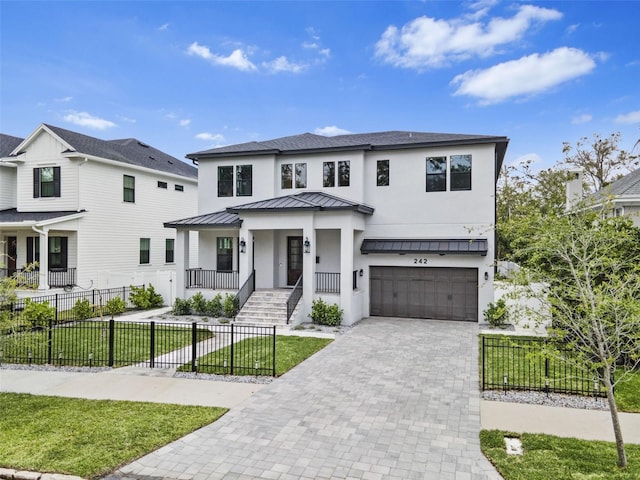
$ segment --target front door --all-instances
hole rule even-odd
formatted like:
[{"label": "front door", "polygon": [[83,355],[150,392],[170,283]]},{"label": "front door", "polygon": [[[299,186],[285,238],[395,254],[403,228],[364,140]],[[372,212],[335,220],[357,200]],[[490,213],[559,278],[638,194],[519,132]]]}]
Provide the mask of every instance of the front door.
[{"label": "front door", "polygon": [[7,268],[9,276],[13,275],[16,271],[17,247],[17,239],[14,235],[10,237],[7,237]]},{"label": "front door", "polygon": [[287,239],[287,285],[294,285],[302,273],[303,263],[303,241],[301,236],[289,236]]}]

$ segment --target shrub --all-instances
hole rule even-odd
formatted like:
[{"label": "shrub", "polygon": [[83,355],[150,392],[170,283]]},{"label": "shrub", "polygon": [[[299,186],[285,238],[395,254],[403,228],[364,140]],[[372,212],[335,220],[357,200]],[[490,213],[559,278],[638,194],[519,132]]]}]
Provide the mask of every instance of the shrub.
[{"label": "shrub", "polygon": [[179,316],[191,314],[192,304],[191,299],[184,299],[176,298],[173,308],[172,313]]},{"label": "shrub", "polygon": [[73,308],[73,317],[77,320],[85,320],[94,316],[94,312],[93,307],[91,303],[88,299],[84,298],[85,299],[78,299],[75,304]]},{"label": "shrub", "polygon": [[236,313],[236,299],[235,295],[227,294],[224,300],[223,307],[223,312],[225,317],[230,318],[234,317]]},{"label": "shrub", "polygon": [[501,298],[496,302],[490,302],[487,309],[483,311],[483,315],[485,320],[493,327],[499,327],[505,325],[508,321],[509,314],[506,304],[505,300]]},{"label": "shrub", "polygon": [[206,311],[207,315],[210,315],[215,318],[222,316],[223,310],[222,296],[218,293],[214,298],[207,302]]},{"label": "shrub", "polygon": [[203,315],[207,313],[207,306],[208,302],[200,291],[191,297],[191,305],[194,312],[199,315]]},{"label": "shrub", "polygon": [[320,298],[312,302],[312,312],[308,315],[313,321],[313,322],[319,325],[334,326],[338,326],[341,324],[344,311],[336,304],[329,305]]},{"label": "shrub", "polygon": [[155,292],[154,286],[150,284],[147,289],[144,284],[140,287],[131,286],[130,300],[136,308],[143,309],[160,308],[164,303],[162,295]]},{"label": "shrub", "polygon": [[118,297],[114,297],[106,302],[104,309],[105,313],[112,316],[112,319],[116,315],[124,312],[126,308],[126,303],[122,298]]},{"label": "shrub", "polygon": [[49,305],[48,301],[40,303],[31,301],[33,300],[26,298],[23,313],[24,318],[34,327],[42,326],[46,326],[50,320],[55,319],[55,307]]}]

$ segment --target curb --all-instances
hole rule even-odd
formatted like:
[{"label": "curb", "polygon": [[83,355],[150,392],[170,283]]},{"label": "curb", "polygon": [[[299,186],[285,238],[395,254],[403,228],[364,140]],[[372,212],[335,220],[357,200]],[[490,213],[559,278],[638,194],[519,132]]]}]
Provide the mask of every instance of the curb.
[{"label": "curb", "polygon": [[43,473],[10,469],[6,468],[0,468],[0,479],[9,480],[85,480],[81,477],[72,475],[52,473]]}]

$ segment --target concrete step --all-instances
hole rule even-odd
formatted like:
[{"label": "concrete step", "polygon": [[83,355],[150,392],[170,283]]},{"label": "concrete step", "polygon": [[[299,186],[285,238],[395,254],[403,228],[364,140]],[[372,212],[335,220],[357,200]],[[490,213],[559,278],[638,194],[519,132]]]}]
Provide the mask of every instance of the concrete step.
[{"label": "concrete step", "polygon": [[286,302],[292,290],[283,290],[256,290],[247,301],[236,317],[236,322],[239,323],[253,324],[286,325]]}]

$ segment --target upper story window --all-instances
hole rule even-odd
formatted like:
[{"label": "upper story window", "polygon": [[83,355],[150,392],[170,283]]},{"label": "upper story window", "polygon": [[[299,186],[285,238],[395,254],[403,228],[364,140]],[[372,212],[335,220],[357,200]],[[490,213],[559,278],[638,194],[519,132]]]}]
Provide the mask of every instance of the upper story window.
[{"label": "upper story window", "polygon": [[167,186],[168,188],[167,182],[159,181],[158,180],[157,185],[158,188],[167,189]]},{"label": "upper story window", "polygon": [[450,191],[471,190],[471,182],[472,160],[471,155],[451,155],[451,180]]},{"label": "upper story window", "polygon": [[335,162],[323,162],[323,187],[335,187]]},{"label": "upper story window", "polygon": [[295,188],[307,188],[307,163],[295,163]]},{"label": "upper story window", "polygon": [[389,160],[377,160],[377,169],[376,174],[377,182],[377,186],[389,186]]},{"label": "upper story window", "polygon": [[134,203],[135,201],[135,176],[123,175],[123,202]]},{"label": "upper story window", "polygon": [[174,189],[175,187],[175,191],[183,192],[184,190],[184,186],[179,184],[175,184]]},{"label": "upper story window", "polygon": [[252,165],[237,165],[236,168],[236,196],[252,196]]},{"label": "upper story window", "polygon": [[60,197],[60,167],[42,167],[33,169],[33,198],[46,197]]},{"label": "upper story window", "polygon": [[293,185],[292,184],[292,164],[281,164],[281,189],[291,189]]},{"label": "upper story window", "polygon": [[338,161],[338,186],[341,187],[350,185],[350,161]]},{"label": "upper story window", "polygon": [[428,157],[426,160],[426,192],[441,191],[446,191],[447,175],[447,162],[446,157]]},{"label": "upper story window", "polygon": [[218,166],[218,197],[233,197],[233,166]]}]

